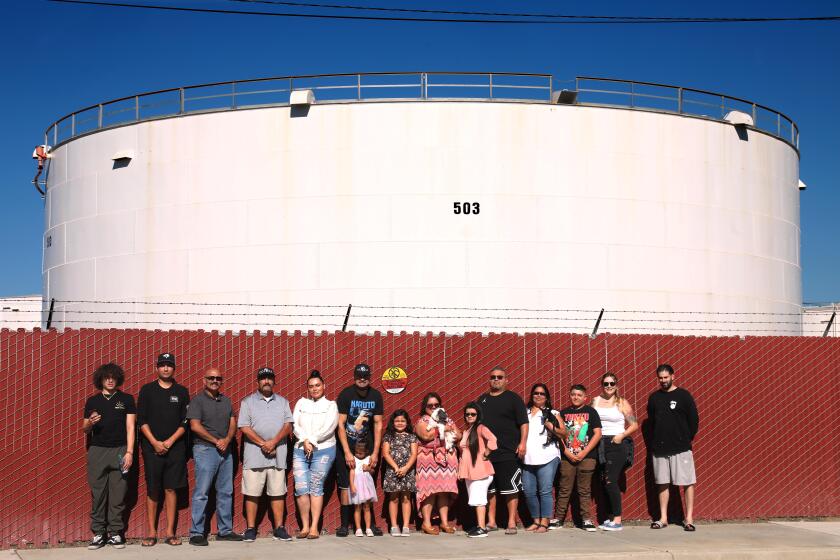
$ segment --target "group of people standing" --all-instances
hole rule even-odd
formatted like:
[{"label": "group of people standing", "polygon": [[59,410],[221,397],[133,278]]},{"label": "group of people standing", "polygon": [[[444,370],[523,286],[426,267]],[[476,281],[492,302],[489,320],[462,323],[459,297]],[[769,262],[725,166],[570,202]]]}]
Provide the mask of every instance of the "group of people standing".
[{"label": "group of people standing", "polygon": [[[596,531],[591,499],[591,481],[600,464],[610,515],[599,527],[608,531],[622,530],[619,478],[634,458],[632,434],[640,428],[631,404],[619,394],[617,375],[603,374],[601,392],[589,405],[585,386],[571,385],[568,406],[555,410],[546,384],[534,383],[526,402],[508,387],[508,372],[497,366],[489,372],[489,390],[464,406],[461,425],[447,413],[440,395],[430,391],[423,399],[415,423],[406,409],[394,409],[385,423],[383,395],[371,385],[371,368],[365,364],[355,366],[353,384],[341,391],[334,402],[325,397],[325,379],[314,369],[307,378],[307,394],[291,408],[288,400],[274,392],[275,372],[267,367],[257,370],[257,390],[241,401],[237,418],[231,400],[220,391],[224,378],[216,367],[205,371],[202,390],[191,399],[186,388],[174,381],[175,356],[164,352],[156,362],[157,379],[141,387],[136,406],[133,397],[121,391],[125,372],[115,364],[102,365],[93,373],[97,394],[86,401],[82,429],[88,436],[88,477],[92,498],[90,549],[125,546],[123,516],[127,474],[134,464],[135,439],[138,429],[147,491],[147,531],[142,546],[157,544],[160,496],[167,521],[162,541],[175,547],[182,542],[175,534],[177,490],[187,486],[187,462],[191,445],[195,476],[191,509],[190,545],[207,546],[206,510],[211,487],[215,486],[218,540],[255,541],[258,501],[267,493],[276,540],[292,540],[283,523],[289,447],[300,526],[296,538],[318,539],[326,483],[334,469],[340,504],[340,524],[335,536],[374,536],[383,534],[374,521],[373,504],[377,500],[376,479],[380,472],[392,537],[409,537],[411,515],[418,509],[421,531],[426,534],[455,533],[451,513],[462,481],[477,522],[466,534],[477,539],[497,529],[497,507],[506,512],[504,534],[517,534],[518,497],[523,490],[532,522],[525,530],[540,534],[563,524],[573,489],[578,490],[583,530]],[[666,363],[656,368],[660,387],[648,400],[648,416],[652,424],[651,452],[661,511],[651,529],[666,528],[670,485],[685,486],[685,529],[693,532],[694,468],[691,444],[698,430],[698,413],[690,393],[673,385],[673,368]],[[247,528],[241,536],[233,531],[233,481],[237,430],[242,433],[242,490]]]}]

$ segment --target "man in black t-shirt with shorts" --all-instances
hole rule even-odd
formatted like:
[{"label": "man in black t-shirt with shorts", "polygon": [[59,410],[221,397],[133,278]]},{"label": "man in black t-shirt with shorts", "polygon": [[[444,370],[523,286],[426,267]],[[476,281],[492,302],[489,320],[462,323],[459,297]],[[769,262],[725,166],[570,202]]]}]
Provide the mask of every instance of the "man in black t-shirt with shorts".
[{"label": "man in black t-shirt with shorts", "polygon": [[699,417],[695,401],[688,391],[674,385],[674,368],[668,364],[660,364],[656,371],[660,389],[650,395],[647,406],[648,419],[652,425],[651,458],[655,482],[657,486],[660,509],[660,517],[650,525],[651,529],[661,529],[668,525],[667,512],[670,495],[670,486],[684,487],[685,503],[685,518],[683,522],[684,531],[694,532],[693,515],[696,478],[692,447],[692,443],[699,429]]},{"label": "man in black t-shirt with shorts", "polygon": [[516,519],[518,504],[518,495],[522,488],[521,477],[521,460],[525,454],[529,425],[525,403],[519,395],[507,389],[508,379],[507,371],[497,366],[490,371],[490,390],[479,397],[477,401],[482,408],[483,422],[497,438],[498,448],[490,453],[489,458],[495,471],[493,480],[489,489],[487,530],[496,530],[496,494],[502,495],[506,501],[508,516],[506,534],[516,534]]},{"label": "man in black t-shirt with shorts", "polygon": [[164,494],[164,507],[167,519],[165,542],[171,545],[180,545],[182,541],[174,535],[177,512],[177,497],[176,490],[187,486],[187,451],[184,437],[187,423],[186,416],[189,399],[188,389],[174,381],[175,357],[170,352],[159,355],[155,365],[158,379],[143,386],[139,393],[137,423],[142,434],[141,443],[147,490],[147,509],[148,531],[141,544],[146,547],[156,544],[158,502],[162,490]]},{"label": "man in black t-shirt with shorts", "polygon": [[[374,471],[378,459],[382,436],[383,400],[380,392],[370,386],[371,378],[371,370],[367,364],[361,363],[354,367],[354,384],[342,390],[336,401],[339,415],[337,431],[338,439],[335,464],[337,484],[339,490],[341,507],[340,526],[336,531],[336,536],[347,537],[353,507],[349,500],[349,470],[355,467],[354,450],[357,441],[366,441],[372,450],[369,469]],[[382,536],[382,531],[375,524],[371,529],[376,536]]]}]

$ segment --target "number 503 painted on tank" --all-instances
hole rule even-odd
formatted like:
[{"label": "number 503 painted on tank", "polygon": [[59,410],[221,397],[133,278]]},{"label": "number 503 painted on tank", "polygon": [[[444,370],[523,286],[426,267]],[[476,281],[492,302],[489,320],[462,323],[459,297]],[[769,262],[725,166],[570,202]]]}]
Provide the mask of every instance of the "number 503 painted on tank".
[{"label": "number 503 painted on tank", "polygon": [[462,214],[466,215],[473,214],[480,214],[480,203],[476,202],[454,202],[454,214]]}]

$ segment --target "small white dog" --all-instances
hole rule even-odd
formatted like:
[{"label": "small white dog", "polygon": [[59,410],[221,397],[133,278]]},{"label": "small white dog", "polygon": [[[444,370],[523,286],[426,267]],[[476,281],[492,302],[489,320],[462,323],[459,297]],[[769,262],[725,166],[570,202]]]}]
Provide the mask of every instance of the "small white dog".
[{"label": "small white dog", "polygon": [[444,408],[437,408],[432,413],[428,422],[429,429],[437,429],[439,436],[445,443],[445,447],[447,451],[454,449],[456,436],[455,431],[445,431],[446,424],[448,416]]}]

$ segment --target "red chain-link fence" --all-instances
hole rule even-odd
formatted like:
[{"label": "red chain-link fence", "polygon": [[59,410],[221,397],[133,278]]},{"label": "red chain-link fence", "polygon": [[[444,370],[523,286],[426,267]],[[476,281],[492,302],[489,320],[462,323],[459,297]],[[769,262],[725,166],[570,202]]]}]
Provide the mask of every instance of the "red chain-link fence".
[{"label": "red chain-link fence", "polygon": [[[237,410],[241,399],[256,389],[255,371],[266,364],[278,371],[277,391],[293,403],[305,393],[305,378],[312,367],[321,370],[327,381],[327,396],[334,399],[341,388],[351,383],[354,364],[364,361],[374,369],[374,386],[382,389],[381,374],[393,365],[405,369],[409,377],[407,389],[398,395],[384,393],[386,415],[400,406],[416,415],[423,395],[433,389],[441,394],[444,406],[454,412],[488,388],[487,371],[496,364],[508,368],[512,389],[524,395],[536,381],[548,383],[555,405],[565,404],[570,383],[585,383],[594,395],[602,374],[609,369],[619,376],[621,393],[632,403],[644,424],[646,397],[657,388],[654,368],[663,361],[674,365],[677,384],[694,394],[700,413],[700,431],[694,447],[698,474],[696,519],[737,519],[840,515],[840,432],[836,425],[840,404],[840,340],[796,337],[706,338],[645,335],[602,335],[596,338],[569,334],[469,334],[461,336],[408,334],[300,333],[262,334],[92,329],[60,332],[0,332],[0,375],[4,396],[0,409],[0,543],[1,547],[66,543],[89,538],[90,494],[86,483],[85,438],[80,428],[84,400],[94,392],[90,375],[99,364],[114,360],[127,371],[125,391],[136,396],[142,384],[154,379],[153,361],[160,352],[174,352],[178,360],[177,378],[194,394],[201,389],[203,370],[212,365],[225,373],[223,392],[231,397]],[[624,519],[650,519],[657,500],[650,486],[643,433],[636,434],[637,461],[627,472]],[[131,479],[128,538],[144,535],[145,487],[140,462]],[[337,495],[329,494],[323,526],[330,531],[338,524]],[[235,481],[235,530],[244,530],[239,474]],[[183,535],[189,528],[189,508],[180,510],[177,530]],[[289,492],[287,527],[295,529],[294,500]],[[261,533],[269,531],[269,520],[263,519]],[[383,514],[381,498],[376,511]]]}]

